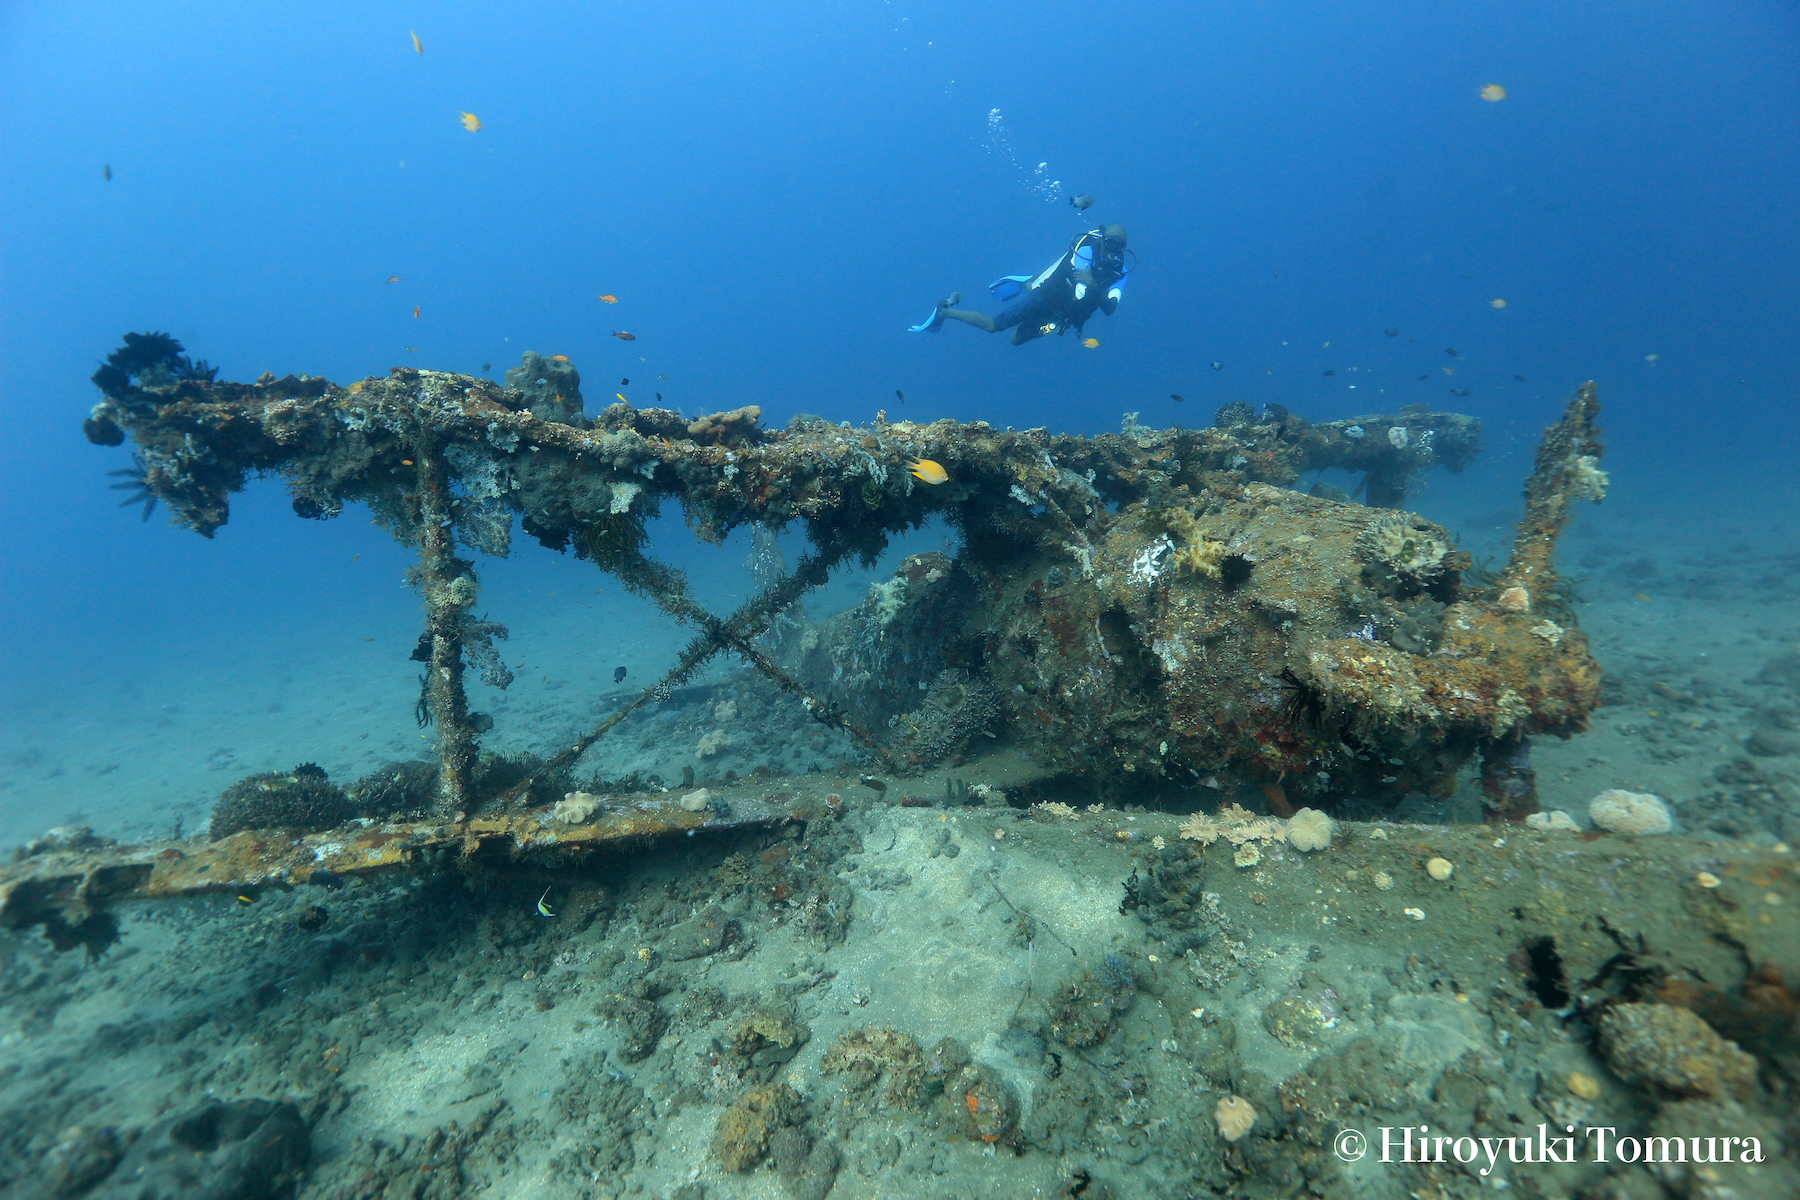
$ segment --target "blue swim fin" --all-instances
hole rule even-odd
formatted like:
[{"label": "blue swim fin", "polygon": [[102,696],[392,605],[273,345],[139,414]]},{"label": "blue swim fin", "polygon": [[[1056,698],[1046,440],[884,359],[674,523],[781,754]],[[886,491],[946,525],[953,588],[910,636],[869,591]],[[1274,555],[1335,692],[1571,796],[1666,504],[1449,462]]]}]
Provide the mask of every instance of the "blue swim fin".
[{"label": "blue swim fin", "polygon": [[990,293],[1003,302],[1012,300],[1025,290],[1025,285],[1029,284],[1033,277],[1028,275],[1005,276],[989,285]]},{"label": "blue swim fin", "polygon": [[908,328],[908,332],[937,332],[944,322],[943,307],[935,307],[930,317],[925,321]]}]

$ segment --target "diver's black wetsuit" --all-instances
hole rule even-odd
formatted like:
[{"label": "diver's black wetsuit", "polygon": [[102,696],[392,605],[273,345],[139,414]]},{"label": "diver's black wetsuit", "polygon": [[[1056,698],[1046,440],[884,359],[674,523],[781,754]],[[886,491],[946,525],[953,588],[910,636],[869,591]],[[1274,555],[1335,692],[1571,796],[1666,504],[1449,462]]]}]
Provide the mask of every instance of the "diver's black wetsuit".
[{"label": "diver's black wetsuit", "polygon": [[1127,236],[1121,226],[1113,225],[1091,230],[1074,239],[1068,252],[1043,273],[1022,284],[1022,288],[997,316],[952,307],[960,301],[960,292],[939,305],[937,319],[920,328],[936,329],[943,319],[954,319],[989,332],[1013,329],[1011,341],[1015,346],[1049,333],[1060,334],[1073,327],[1079,334],[1096,309],[1110,316],[1117,308],[1128,273],[1122,259]]}]

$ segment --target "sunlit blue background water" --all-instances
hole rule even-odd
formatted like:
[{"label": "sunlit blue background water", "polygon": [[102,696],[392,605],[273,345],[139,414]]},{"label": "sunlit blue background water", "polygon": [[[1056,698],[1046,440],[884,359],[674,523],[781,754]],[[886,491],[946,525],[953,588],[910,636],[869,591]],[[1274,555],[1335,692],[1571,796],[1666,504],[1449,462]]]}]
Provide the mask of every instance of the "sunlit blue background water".
[{"label": "sunlit blue background water", "polygon": [[[405,642],[415,603],[394,584],[406,555],[353,514],[325,526],[294,520],[278,480],[254,484],[214,542],[117,508],[105,474],[128,458],[80,439],[93,368],[126,330],[169,329],[231,379],[309,371],[343,382],[399,364],[500,373],[526,348],[573,358],[593,410],[614,392],[702,412],[759,402],[771,424],[800,410],[853,420],[947,417],[1100,432],[1135,410],[1146,423],[1205,424],[1223,401],[1276,402],[1321,420],[1417,401],[1481,415],[1490,449],[1465,479],[1433,484],[1469,511],[1511,505],[1537,432],[1582,379],[1601,385],[1616,483],[1675,507],[1758,503],[1792,516],[1800,173],[1800,40],[1791,3],[1115,5],[898,2],[592,4],[8,4],[0,21],[2,322],[0,326],[0,679],[9,711],[81,710],[126,678],[153,704],[157,681],[234,662],[248,692],[354,620]],[[1090,324],[1097,350],[1063,337],[1016,348],[966,327],[908,336],[939,296],[1044,266],[1094,220],[1126,223],[1140,264],[1117,316]],[[518,579],[551,569],[528,543]],[[1066,206],[1074,191],[1097,197],[1087,215]]]}]

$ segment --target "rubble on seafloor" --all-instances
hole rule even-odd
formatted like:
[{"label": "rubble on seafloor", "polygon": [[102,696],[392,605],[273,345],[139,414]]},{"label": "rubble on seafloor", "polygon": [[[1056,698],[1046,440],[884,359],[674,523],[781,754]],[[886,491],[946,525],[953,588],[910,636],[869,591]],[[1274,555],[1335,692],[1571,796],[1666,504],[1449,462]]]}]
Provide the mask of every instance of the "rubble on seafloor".
[{"label": "rubble on seafloor", "polygon": [[[710,837],[612,841],[557,858],[485,840],[473,856],[268,882],[239,894],[114,904],[130,947],[83,961],[36,939],[8,939],[0,1011],[9,1032],[0,1103],[34,1117],[0,1126],[0,1190],[53,1197],[161,1194],[254,1195],[244,1171],[305,1172],[301,1199],[412,1195],[864,1198],[1316,1196],[1332,1200],[1524,1196],[1785,1200],[1800,1186],[1787,1107],[1800,1057],[1789,981],[1800,978],[1800,873],[1787,846],[1478,825],[1335,822],[1328,844],[1294,845],[1294,823],[1239,809],[1195,817],[1048,801],[1016,808],[1005,793],[1028,786],[988,755],[957,806],[916,808],[856,787],[852,774],[726,788],[734,813],[774,794],[808,819],[717,828]],[[893,788],[937,794],[937,775]],[[28,859],[77,853],[52,844]],[[1423,1132],[1451,1139],[1428,1154]]]}]

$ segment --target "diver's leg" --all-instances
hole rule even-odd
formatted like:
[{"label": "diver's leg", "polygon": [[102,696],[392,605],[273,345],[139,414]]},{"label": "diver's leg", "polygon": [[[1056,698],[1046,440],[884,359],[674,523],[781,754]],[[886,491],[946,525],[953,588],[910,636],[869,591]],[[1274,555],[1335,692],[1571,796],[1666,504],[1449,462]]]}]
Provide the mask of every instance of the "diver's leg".
[{"label": "diver's leg", "polygon": [[1021,323],[1014,327],[1010,340],[1012,345],[1021,345],[1042,335],[1038,326]]},{"label": "diver's leg", "polygon": [[938,311],[943,318],[961,321],[988,332],[996,332],[996,327],[992,319],[983,313],[970,310],[962,310],[951,308],[942,308]]}]

